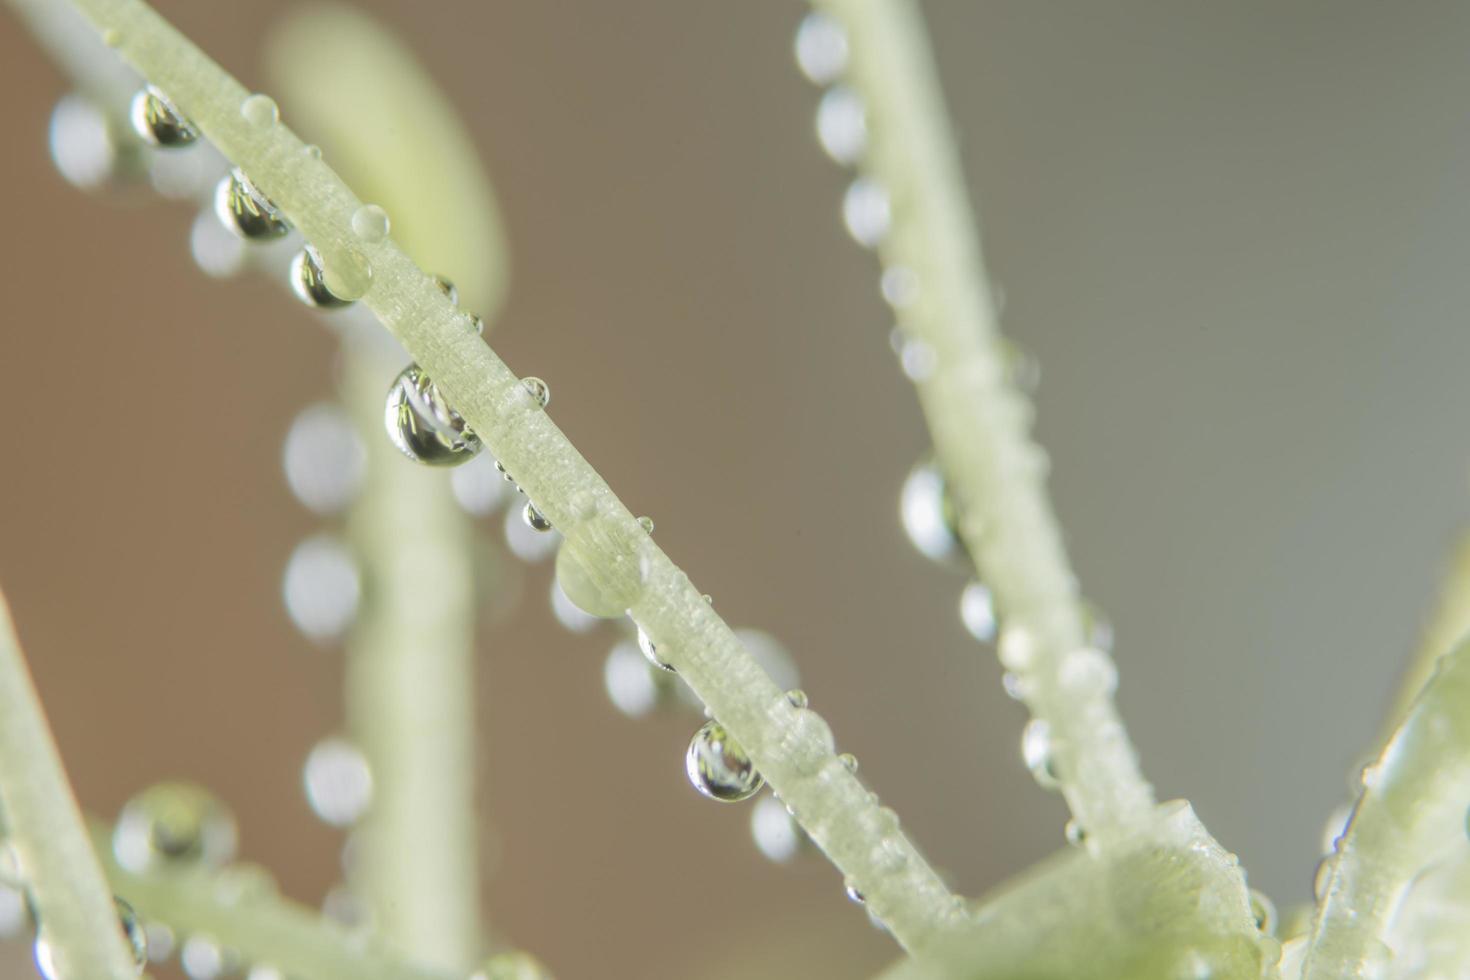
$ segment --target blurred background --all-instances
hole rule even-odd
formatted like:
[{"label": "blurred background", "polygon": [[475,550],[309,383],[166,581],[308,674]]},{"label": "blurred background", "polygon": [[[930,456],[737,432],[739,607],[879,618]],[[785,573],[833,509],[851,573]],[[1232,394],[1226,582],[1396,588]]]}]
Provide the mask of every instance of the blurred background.
[{"label": "blurred background", "polygon": [[[1085,591],[1115,622],[1122,711],[1160,798],[1185,797],[1279,905],[1306,899],[1326,814],[1348,797],[1347,772],[1373,739],[1467,506],[1470,125],[1469,7],[1455,4],[1119,2],[926,4],[1008,333],[1041,361],[1038,434],[1053,458],[1051,487]],[[793,65],[799,3],[369,3],[456,100],[497,188],[511,248],[512,286],[492,341],[514,370],[550,381],[553,417],[733,624],[768,629],[792,651],[814,703],[922,848],[964,894],[977,895],[1063,844],[1061,801],[1036,789],[1016,750],[1024,711],[1004,696],[994,655],[968,638],[955,613],[963,579],[915,554],[897,522],[897,491],[927,441],[911,391],[892,355],[874,259],[849,241],[837,215],[846,178],[815,145],[815,92]],[[46,154],[47,117],[68,84],[11,17],[0,31],[0,102],[10,135],[3,181],[5,294],[0,573],[73,781],[86,808],[110,817],[137,788],[171,776],[214,788],[240,819],[243,856],[274,869],[286,894],[315,905],[339,877],[340,833],[315,821],[299,787],[304,753],[342,723],[340,654],[297,635],[280,605],[281,572],[294,544],[323,525],[294,501],[281,475],[281,438],[301,406],[331,394],[334,341],[296,301],[257,277],[210,281],[189,258],[190,209],[141,198],[81,194],[61,181]],[[558,626],[545,600],[550,566],[515,564],[519,598],[479,628],[478,693],[487,909],[494,926],[566,977],[864,976],[895,955],[820,857],[777,867],[751,846],[747,808],[716,806],[692,793],[682,771],[690,717],[623,718],[604,695],[602,663],[619,630],[574,635]],[[264,87],[260,42],[287,3],[201,4],[162,0],[161,11],[248,85]],[[2,969],[26,976],[28,944],[9,943]]]}]

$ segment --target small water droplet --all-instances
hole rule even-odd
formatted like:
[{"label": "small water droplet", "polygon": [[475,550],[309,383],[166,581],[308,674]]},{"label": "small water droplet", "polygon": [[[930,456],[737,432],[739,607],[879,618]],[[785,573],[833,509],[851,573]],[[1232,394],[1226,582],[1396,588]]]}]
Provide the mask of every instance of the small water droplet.
[{"label": "small water droplet", "polygon": [[1064,836],[1067,843],[1072,846],[1081,846],[1085,841],[1087,836],[1086,831],[1082,824],[1074,818],[1068,820],[1064,827]]},{"label": "small water droplet", "polygon": [[324,897],[322,904],[322,912],[324,917],[350,930],[365,930],[371,925],[372,917],[369,908],[346,886],[339,885],[330,889]]},{"label": "small water droplet", "polygon": [[785,697],[788,703],[794,707],[799,709],[803,709],[809,707],[809,697],[805,692],[799,689],[791,689],[786,692]]},{"label": "small water droplet", "polygon": [[995,642],[998,626],[993,595],[985,585],[978,580],[972,580],[963,590],[960,600],[960,617],[967,631],[979,642],[989,644]]},{"label": "small water droplet", "polygon": [[416,364],[411,364],[399,374],[388,393],[385,414],[385,424],[390,440],[406,456],[414,461],[433,466],[451,466],[466,462],[481,450],[481,442],[459,414],[449,406],[437,387]]},{"label": "small water droplet", "polygon": [[744,751],[717,721],[709,721],[695,733],[686,755],[686,772],[691,783],[700,793],[712,799],[725,802],[737,802],[749,798],[762,787],[764,780]]},{"label": "small water droplet", "polygon": [[468,316],[469,329],[478,335],[484,336],[485,328],[485,319],[478,314],[470,313]]},{"label": "small water droplet", "polygon": [[1014,700],[1025,701],[1031,690],[1031,684],[1019,675],[1006,670],[1002,677],[1003,689],[1007,696]]},{"label": "small water droplet", "polygon": [[51,114],[48,130],[48,146],[55,168],[67,182],[82,190],[97,190],[109,182],[119,170],[119,148],[106,114],[90,100],[78,94],[67,94],[60,99]]},{"label": "small water droplet", "polygon": [[1021,744],[1023,761],[1039,785],[1048,789],[1055,789],[1059,784],[1059,778],[1055,768],[1051,731],[1049,723],[1041,719],[1033,719],[1024,726]]},{"label": "small water droplet", "polygon": [[338,309],[349,305],[351,301],[338,296],[327,287],[321,254],[314,246],[307,244],[292,260],[289,270],[290,286],[297,297],[309,306],[325,310]]},{"label": "small water droplet", "polygon": [[912,382],[921,383],[932,378],[939,362],[938,354],[928,342],[919,338],[906,338],[899,355],[901,367],[905,376]]},{"label": "small water droplet", "polygon": [[948,491],[947,482],[932,459],[923,459],[911,470],[903,485],[900,497],[900,517],[909,540],[920,553],[934,561],[955,563],[963,559],[966,553],[957,531],[957,513]]},{"label": "small water droplet", "polygon": [[675,672],[674,666],[661,658],[657,646],[640,625],[637,629],[637,643],[648,663],[663,671],[670,672]]},{"label": "small water droplet", "polygon": [[472,460],[453,469],[450,478],[452,492],[460,507],[473,516],[482,517],[494,513],[511,495],[511,490],[495,467],[493,458],[487,453],[482,452]]},{"label": "small water droplet", "polygon": [[361,438],[346,411],[334,404],[318,403],[301,411],[292,422],[283,445],[282,462],[287,483],[295,496],[311,511],[325,515],[339,512],[353,501],[361,487],[366,467],[366,451]]},{"label": "small water droplet", "polygon": [[1058,682],[1065,689],[1078,692],[1100,691],[1110,695],[1115,691],[1118,683],[1118,672],[1115,664],[1107,654],[1095,647],[1084,647],[1070,651],[1064,655],[1058,667]]},{"label": "small water droplet", "polygon": [[1249,901],[1252,914],[1257,930],[1266,935],[1275,935],[1278,921],[1276,908],[1273,902],[1266,894],[1252,887],[1249,891]]},{"label": "small water droplet", "polygon": [[545,408],[549,403],[551,395],[549,385],[542,379],[535,377],[526,377],[521,380],[521,384],[530,395],[534,403],[541,408]]},{"label": "small water droplet", "polygon": [[654,534],[655,524],[652,518],[647,516],[641,516],[636,519],[642,528],[650,535]]},{"label": "small water droplet", "polygon": [[752,838],[759,851],[772,862],[786,863],[794,859],[806,846],[807,840],[805,833],[780,800],[771,794],[758,800],[752,808],[750,826]]},{"label": "small water droplet", "polygon": [[848,232],[858,244],[868,248],[876,248],[888,234],[891,221],[891,204],[888,193],[882,184],[870,177],[859,177],[850,184],[844,196],[842,207],[843,220]]},{"label": "small water droplet", "polygon": [[795,58],[802,72],[815,84],[824,85],[831,83],[845,71],[848,58],[848,43],[845,30],[841,24],[829,15],[813,11],[802,20],[795,37]]},{"label": "small water droplet", "polygon": [[859,766],[859,762],[855,755],[851,753],[843,753],[837,756],[838,760],[849,773],[857,773]]},{"label": "small water droplet", "polygon": [[998,658],[1006,669],[1023,675],[1032,665],[1036,657],[1037,639],[1032,630],[1022,624],[1015,624],[1004,627],[1000,632],[997,652]]},{"label": "small water droplet", "polygon": [[239,272],[243,265],[246,255],[246,246],[244,241],[224,228],[211,209],[204,209],[196,217],[190,230],[190,251],[194,260],[203,272],[214,278],[227,278]]},{"label": "small water droplet", "polygon": [[278,895],[278,886],[271,872],[259,864],[244,862],[230,865],[220,870],[214,877],[213,888],[214,898],[223,905],[230,907],[239,907],[267,900]]},{"label": "small water droplet", "polygon": [[192,980],[218,980],[232,971],[238,958],[209,935],[195,934],[185,940],[180,951],[180,964],[185,974]]},{"label": "small water droplet", "polygon": [[526,526],[532,530],[541,533],[550,532],[553,528],[551,522],[538,510],[532,502],[528,500],[522,510],[522,518]]},{"label": "small water droplet", "polygon": [[381,207],[375,204],[365,204],[355,210],[350,219],[350,223],[353,234],[361,241],[371,244],[380,242],[388,237],[391,223],[387,212]]},{"label": "small water droplet", "polygon": [[176,938],[174,932],[167,924],[153,920],[145,925],[145,931],[149,961],[158,964],[166,963],[173,955],[176,945]]},{"label": "small water droplet", "polygon": [[553,980],[551,973],[542,963],[529,953],[522,951],[515,951],[496,954],[488,959],[471,975],[470,980]]},{"label": "small water droplet", "polygon": [[432,277],[436,285],[449,301],[452,305],[457,305],[459,301],[459,294],[456,286],[451,280],[444,276],[440,275],[436,275]]},{"label": "small water droplet", "polygon": [[[524,507],[511,507],[506,510],[504,522],[504,531],[507,548],[516,556],[526,562],[539,562],[558,554],[558,549],[562,542],[562,536],[553,528],[546,531],[535,530],[527,522]],[[569,598],[576,598],[563,584]]]},{"label": "small water droplet", "polygon": [[274,126],[279,120],[279,109],[275,101],[267,95],[260,93],[255,93],[245,98],[241,103],[240,110],[242,117],[252,126],[263,129]]},{"label": "small water droplet", "polygon": [[248,241],[266,241],[281,238],[289,232],[290,226],[276,206],[260,192],[243,172],[237,168],[218,183],[214,199],[215,211],[224,227]]},{"label": "small water droplet", "polygon": [[361,580],[357,564],[350,550],[339,539],[327,534],[317,534],[301,542],[293,552],[288,561],[282,583],[282,595],[285,608],[293,623],[308,637],[319,642],[330,642],[345,633],[355,620],[361,600]]},{"label": "small water droplet", "polygon": [[140,90],[133,98],[130,108],[130,120],[135,131],[140,138],[155,146],[170,148],[189,146],[197,141],[199,134],[197,129],[160,90],[150,85]]},{"label": "small water droplet", "polygon": [[904,309],[913,305],[918,299],[920,285],[917,273],[907,266],[895,265],[884,269],[880,278],[880,290],[883,297],[894,309]]},{"label": "small water droplet", "polygon": [[194,784],[182,782],[166,782],[149,787],[133,797],[123,807],[114,826],[112,841],[114,855],[121,866],[134,873],[143,873],[164,868],[219,868],[234,857],[237,838],[236,824],[232,813],[210,792]]},{"label": "small water droplet", "polygon": [[862,98],[855,92],[845,86],[837,85],[828,90],[819,103],[816,116],[816,129],[819,141],[827,154],[839,165],[852,166],[861,158],[867,143],[866,111]]},{"label": "small water droplet", "polygon": [[309,158],[315,160],[321,160],[323,155],[320,146],[313,144],[308,144],[303,147],[302,153]]},{"label": "small water droplet", "polygon": [[861,905],[866,904],[866,898],[851,879],[844,880],[844,887],[845,893],[848,899],[856,904]]},{"label": "small water droplet", "polygon": [[303,771],[303,784],[309,804],[320,819],[331,826],[346,827],[358,821],[372,803],[374,783],[371,770],[366,759],[355,745],[340,737],[330,737],[319,742],[308,755]]}]

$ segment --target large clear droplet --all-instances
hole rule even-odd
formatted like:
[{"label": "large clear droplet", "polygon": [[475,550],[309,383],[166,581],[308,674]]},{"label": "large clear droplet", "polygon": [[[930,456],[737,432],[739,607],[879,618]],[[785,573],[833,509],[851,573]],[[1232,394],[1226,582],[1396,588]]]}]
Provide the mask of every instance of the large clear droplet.
[{"label": "large clear droplet", "polygon": [[138,92],[133,98],[130,109],[130,120],[134,129],[139,136],[152,145],[171,148],[187,146],[197,141],[199,134],[197,129],[162,92],[150,84]]},{"label": "large clear droplet", "polygon": [[866,146],[867,136],[866,111],[862,98],[846,86],[835,86],[824,95],[818,106],[816,117],[816,129],[819,141],[826,152],[835,162],[845,166],[853,165],[861,158]]},{"label": "large clear droplet", "polygon": [[356,746],[344,739],[334,737],[322,740],[311,750],[303,770],[303,783],[309,804],[321,820],[333,826],[347,827],[359,820],[371,804],[373,793],[373,778],[368,762]]},{"label": "large clear droplet", "polygon": [[123,868],[136,873],[176,868],[218,868],[233,858],[238,837],[233,814],[210,792],[192,783],[168,782],[155,785],[136,795],[125,804],[115,824],[112,841],[114,856]]},{"label": "large clear droplet", "polygon": [[53,162],[61,176],[70,184],[84,190],[96,190],[109,182],[116,172],[119,159],[119,149],[106,114],[90,100],[80,95],[68,94],[59,100],[50,117],[48,133],[48,145]]},{"label": "large clear droplet", "polygon": [[762,787],[764,780],[744,751],[717,721],[709,721],[696,732],[686,754],[686,772],[691,783],[700,793],[712,799],[724,802],[738,802],[749,798]]},{"label": "large clear droplet", "polygon": [[967,631],[979,642],[989,644],[995,642],[998,624],[993,595],[983,583],[973,579],[963,590],[960,600],[960,617]]},{"label": "large clear droplet", "polygon": [[360,490],[365,473],[366,451],[354,425],[344,409],[329,403],[318,403],[303,410],[294,419],[284,442],[282,461],[287,482],[295,496],[308,508],[319,514],[337,513],[350,504]]},{"label": "large clear droplet", "polygon": [[[633,550],[620,568],[608,568],[585,556],[578,545],[568,542],[562,545],[556,557],[556,576],[568,598],[577,606],[591,615],[601,618],[616,618],[622,616],[640,597],[645,586],[646,571],[640,552]],[[643,535],[645,547],[648,536]]]},{"label": "large clear droplet", "polygon": [[553,980],[552,975],[542,963],[529,953],[522,951],[499,953],[489,958],[471,975],[470,980]]},{"label": "large clear droplet", "polygon": [[219,182],[215,195],[215,211],[224,227],[244,239],[251,241],[266,241],[281,238],[290,231],[290,226],[276,206],[260,192],[243,172],[237,168]]},{"label": "large clear droplet", "polygon": [[1026,724],[1023,730],[1021,746],[1023,761],[1039,785],[1044,788],[1053,789],[1059,785],[1059,778],[1055,768],[1053,741],[1049,723],[1041,719],[1033,719]]},{"label": "large clear droplet", "polygon": [[415,363],[402,370],[389,391],[385,411],[385,425],[391,441],[408,458],[427,465],[450,466],[466,462],[481,450],[481,442],[462,417],[449,406],[437,387]]},{"label": "large clear droplet", "polygon": [[805,832],[779,799],[772,795],[766,795],[756,802],[751,811],[751,834],[758,850],[770,860],[779,863],[790,862],[802,852],[807,840]]},{"label": "large clear droplet", "polygon": [[849,233],[857,243],[868,248],[876,248],[887,235],[891,222],[891,205],[888,193],[882,184],[871,178],[861,176],[852,182],[844,196],[842,210],[844,223]]},{"label": "large clear droplet", "polygon": [[482,452],[470,461],[453,469],[450,478],[452,492],[459,506],[473,516],[482,517],[494,513],[514,492],[496,468],[494,459],[487,453]]},{"label": "large clear droplet", "polygon": [[297,297],[309,306],[320,309],[338,309],[349,305],[352,301],[338,296],[328,288],[321,253],[313,246],[308,244],[292,259],[288,275],[290,286]]},{"label": "large clear droplet", "polygon": [[282,586],[283,602],[293,623],[307,636],[320,642],[328,642],[342,636],[355,620],[361,598],[361,578],[355,559],[345,544],[333,536],[321,533],[305,540],[294,550],[287,564]]},{"label": "large clear droplet", "polygon": [[957,530],[957,515],[949,494],[945,478],[931,459],[920,461],[910,472],[902,488],[900,499],[900,516],[905,532],[916,549],[926,557],[938,562],[955,562],[964,558],[966,552]]},{"label": "large clear droplet", "polygon": [[848,57],[848,43],[845,31],[841,24],[829,15],[814,11],[805,17],[798,28],[795,38],[795,58],[802,72],[815,84],[826,85],[837,79],[846,69]]}]

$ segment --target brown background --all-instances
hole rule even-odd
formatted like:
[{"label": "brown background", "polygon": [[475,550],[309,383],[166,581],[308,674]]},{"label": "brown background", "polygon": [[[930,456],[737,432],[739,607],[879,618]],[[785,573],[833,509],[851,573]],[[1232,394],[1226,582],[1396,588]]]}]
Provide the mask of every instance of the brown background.
[{"label": "brown background", "polygon": [[[1160,795],[1191,797],[1206,822],[1283,904],[1306,897],[1323,815],[1345,795],[1344,773],[1372,734],[1454,531],[1465,517],[1470,225],[1470,6],[1448,3],[1118,3],[930,3],[938,48],[1010,333],[1042,359],[1039,430],[1054,459],[1052,487],[1084,586],[1117,622],[1122,708]],[[514,285],[495,343],[514,368],[551,381],[556,419],[734,622],[769,628],[797,651],[806,686],[864,772],[959,889],[974,895],[1061,844],[1064,812],[1019,766],[1020,708],[1003,698],[993,657],[966,641],[952,609],[961,582],[913,554],[894,519],[896,489],[926,442],[911,394],[891,358],[873,261],[846,240],[836,214],[844,179],[810,136],[816,95],[790,63],[797,3],[376,3],[460,103],[498,186],[514,250]],[[4,179],[0,568],[73,779],[86,806],[110,815],[133,790],[167,775],[205,780],[237,809],[246,856],[275,868],[287,893],[315,903],[336,876],[339,836],[313,821],[296,787],[306,747],[339,723],[338,662],[293,634],[277,601],[279,571],[294,542],[318,524],[291,500],[278,471],[279,440],[297,408],[327,391],[331,342],[280,290],[255,280],[207,281],[187,257],[188,212],[171,205],[111,206],[63,185],[45,156],[45,120],[64,83],[12,19],[0,20],[0,112],[7,121]],[[568,977],[700,977],[754,948],[767,976],[860,976],[893,955],[821,861],[783,869],[760,860],[746,839],[746,810],[698,800],[680,772],[688,720],[626,721],[605,703],[599,665],[613,634],[575,638],[556,627],[545,604],[546,567],[529,569],[523,602],[482,641],[486,837],[504,843],[487,887],[493,921]],[[169,3],[162,9],[246,82],[260,82],[258,45],[280,4]],[[780,959],[780,937],[805,931],[806,960]]]}]

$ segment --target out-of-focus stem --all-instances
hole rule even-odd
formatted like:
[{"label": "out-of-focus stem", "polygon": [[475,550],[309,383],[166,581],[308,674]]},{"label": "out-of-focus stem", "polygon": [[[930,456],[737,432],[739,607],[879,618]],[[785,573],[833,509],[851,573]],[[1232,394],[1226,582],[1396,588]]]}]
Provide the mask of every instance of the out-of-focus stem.
[{"label": "out-of-focus stem", "polygon": [[992,296],[984,270],[978,233],[922,16],[914,0],[813,0],[814,5],[844,26],[850,50],[845,81],[861,95],[866,108],[868,138],[861,168],[886,189],[892,210],[891,228],[879,248],[886,267],[907,269],[917,277],[917,297],[898,311],[901,329],[932,352],[933,371],[915,381],[938,461],[958,507],[959,531],[980,575],[995,595],[1008,631],[1026,638],[1009,668],[1021,677],[1028,708],[1050,726],[1061,789],[1080,824],[1093,836],[1146,821],[1154,799],[1100,672],[1094,670],[1094,683],[1069,683],[1063,669],[1066,656],[1086,644],[1083,607],[1045,487],[1046,459],[1029,434],[1032,410],[1025,396],[1010,383]]},{"label": "out-of-focus stem", "polygon": [[1419,647],[1405,672],[1392,709],[1385,720],[1384,740],[1388,738],[1407,713],[1423,686],[1433,674],[1439,658],[1454,648],[1470,631],[1470,531],[1461,535],[1442,582],[1436,607],[1423,631]]},{"label": "out-of-focus stem", "polygon": [[0,795],[8,836],[37,915],[39,931],[49,949],[57,977],[132,980],[138,973],[123,937],[113,897],[92,846],[23,657],[5,599],[0,594]]}]

